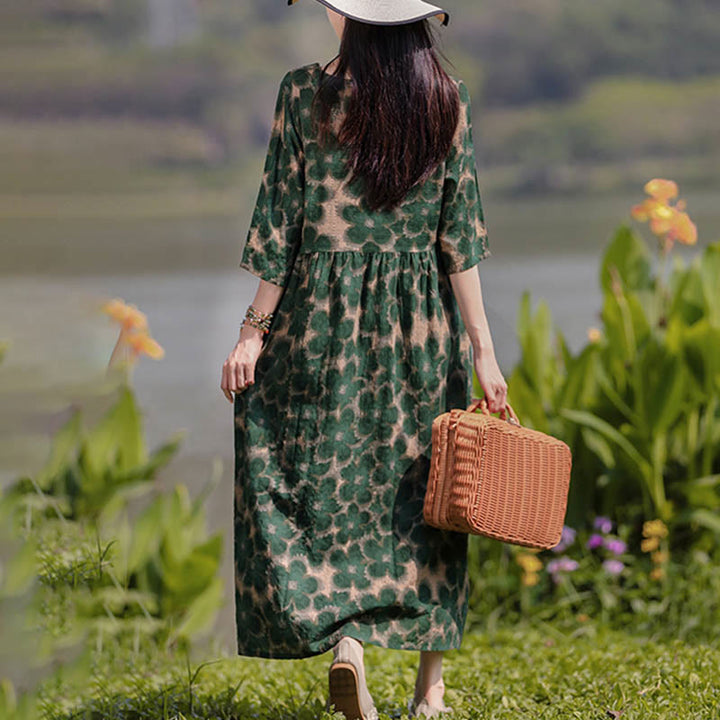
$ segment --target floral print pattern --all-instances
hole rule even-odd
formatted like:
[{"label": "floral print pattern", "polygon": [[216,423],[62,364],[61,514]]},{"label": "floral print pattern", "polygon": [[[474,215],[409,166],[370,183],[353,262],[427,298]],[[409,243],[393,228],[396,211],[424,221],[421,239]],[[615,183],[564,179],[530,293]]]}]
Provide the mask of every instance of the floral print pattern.
[{"label": "floral print pattern", "polygon": [[[394,211],[369,212],[357,183],[349,183],[343,148],[337,143],[321,149],[310,124],[310,103],[323,73],[319,62],[289,70],[280,83],[263,176],[239,267],[284,289],[255,368],[255,383],[235,395],[234,571],[238,654],[274,658],[300,658],[327,652],[344,634],[383,647],[412,650],[446,650],[460,647],[468,605],[467,534],[433,528],[424,522],[422,510],[431,453],[432,419],[453,407],[465,407],[471,402],[471,349],[448,276],[473,267],[490,255],[475,168],[469,92],[462,80],[456,80],[461,98],[460,118],[451,151],[426,182],[416,185]],[[346,80],[332,119],[337,132],[352,86]]]}]

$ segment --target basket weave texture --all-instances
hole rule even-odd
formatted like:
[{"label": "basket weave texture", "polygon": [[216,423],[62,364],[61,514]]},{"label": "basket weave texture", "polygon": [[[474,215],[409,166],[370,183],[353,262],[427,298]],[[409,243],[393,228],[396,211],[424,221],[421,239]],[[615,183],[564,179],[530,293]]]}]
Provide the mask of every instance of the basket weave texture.
[{"label": "basket weave texture", "polygon": [[[544,549],[552,548],[560,542],[566,512],[572,460],[569,446],[559,439],[535,429],[522,427],[511,407],[506,403],[513,419],[508,420],[503,409],[503,419],[489,414],[486,402],[483,398],[464,409],[453,409],[436,417],[432,426],[432,449],[431,464],[423,511],[425,521],[434,527],[491,537],[511,544]],[[474,410],[479,406],[483,407],[481,414]]]}]

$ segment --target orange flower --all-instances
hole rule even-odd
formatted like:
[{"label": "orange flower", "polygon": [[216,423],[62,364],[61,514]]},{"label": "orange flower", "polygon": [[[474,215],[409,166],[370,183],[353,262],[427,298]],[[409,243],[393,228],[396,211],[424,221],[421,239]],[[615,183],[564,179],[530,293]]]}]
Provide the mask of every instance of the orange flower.
[{"label": "orange flower", "polygon": [[651,556],[653,563],[661,564],[665,562],[669,559],[669,555],[667,551],[654,551]]},{"label": "orange flower", "polygon": [[125,342],[132,352],[134,358],[141,354],[145,354],[155,359],[161,359],[164,355],[164,349],[152,338],[146,332],[134,332],[126,335]]},{"label": "orange flower", "polygon": [[652,198],[646,198],[643,202],[632,207],[631,212],[631,216],[638,221],[645,222],[655,215],[656,212],[662,212],[662,208],[669,209],[666,204]]},{"label": "orange flower", "polygon": [[649,214],[650,223],[650,229],[654,234],[659,236],[664,235],[669,232],[674,225],[676,212],[674,208],[661,204],[657,204]]},{"label": "orange flower", "polygon": [[674,181],[658,178],[654,178],[646,183],[644,189],[646,193],[655,199],[661,202],[666,202],[671,199],[677,197],[678,193],[678,186]]},{"label": "orange flower", "polygon": [[128,305],[122,300],[117,298],[103,304],[102,310],[113,319],[120,323],[123,330],[147,330],[148,325],[146,315],[140,311],[135,305]]},{"label": "orange flower", "polygon": [[109,368],[117,363],[130,364],[134,362],[141,353],[158,360],[164,356],[164,349],[149,335],[147,317],[136,306],[128,304],[118,298],[105,302],[102,306],[102,311],[120,324],[120,333],[108,364]]},{"label": "orange flower", "polygon": [[651,232],[657,236],[662,247],[663,253],[668,252],[675,241],[690,245],[697,243],[697,227],[690,219],[686,211],[686,203],[684,199],[678,199],[674,205],[669,204],[670,200],[677,197],[678,187],[674,181],[656,178],[646,183],[644,190],[650,196],[641,203],[631,207],[631,217],[641,222],[649,222]]},{"label": "orange flower", "polygon": [[668,238],[673,241],[677,241],[689,245],[694,245],[697,241],[697,227],[690,219],[686,212],[676,211],[673,224],[668,233]]}]

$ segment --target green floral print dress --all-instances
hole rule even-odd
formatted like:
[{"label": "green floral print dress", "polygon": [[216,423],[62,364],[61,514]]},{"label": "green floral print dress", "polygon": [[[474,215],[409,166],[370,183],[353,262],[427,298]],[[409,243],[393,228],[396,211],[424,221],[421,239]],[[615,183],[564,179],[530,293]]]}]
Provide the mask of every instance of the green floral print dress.
[{"label": "green floral print dress", "polygon": [[[262,180],[239,267],[284,289],[255,367],[255,383],[235,394],[234,573],[238,654],[271,658],[300,658],[325,653],[344,635],[387,648],[436,651],[460,648],[468,605],[467,534],[430,527],[421,514],[430,465],[432,420],[440,413],[471,403],[472,379],[471,346],[447,276],[471,268],[490,255],[475,166],[469,92],[462,80],[455,79],[461,99],[460,119],[451,151],[426,182],[415,185],[395,211],[368,211],[356,182],[349,183],[343,147],[337,143],[321,148],[311,128],[310,103],[324,72],[315,62],[287,71],[280,84]],[[335,139],[353,83],[345,79],[332,118]]]}]

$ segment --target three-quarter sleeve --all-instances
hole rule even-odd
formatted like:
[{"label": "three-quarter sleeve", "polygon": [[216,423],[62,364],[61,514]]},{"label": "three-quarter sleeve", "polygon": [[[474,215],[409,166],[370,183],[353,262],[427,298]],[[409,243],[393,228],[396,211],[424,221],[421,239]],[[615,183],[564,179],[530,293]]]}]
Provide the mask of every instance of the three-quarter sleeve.
[{"label": "three-quarter sleeve", "polygon": [[491,255],[485,223],[477,175],[473,138],[470,94],[463,80],[457,80],[460,99],[460,115],[452,146],[447,157],[437,237],[438,248],[442,266],[447,274],[457,273],[475,266],[480,261]]},{"label": "three-quarter sleeve", "polygon": [[269,282],[284,287],[289,277],[300,244],[303,222],[304,196],[304,156],[302,139],[299,126],[299,115],[293,111],[292,71],[288,71],[280,83],[263,174],[239,266]]}]

